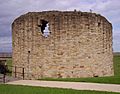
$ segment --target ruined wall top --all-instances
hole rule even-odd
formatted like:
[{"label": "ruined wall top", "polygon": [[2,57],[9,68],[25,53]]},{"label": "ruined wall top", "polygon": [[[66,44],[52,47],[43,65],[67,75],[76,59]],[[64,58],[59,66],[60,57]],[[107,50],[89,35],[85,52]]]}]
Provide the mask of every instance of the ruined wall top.
[{"label": "ruined wall top", "polygon": [[39,15],[46,16],[83,16],[87,18],[90,18],[88,17],[92,18],[97,17],[97,18],[106,22],[110,24],[112,28],[112,24],[103,16],[99,14],[90,12],[86,12],[76,11],[77,10],[73,11],[58,11],[52,10],[54,11],[49,11],[35,12],[29,12],[20,16],[14,20],[12,24],[14,24],[14,22],[24,19],[30,17],[39,17]]}]

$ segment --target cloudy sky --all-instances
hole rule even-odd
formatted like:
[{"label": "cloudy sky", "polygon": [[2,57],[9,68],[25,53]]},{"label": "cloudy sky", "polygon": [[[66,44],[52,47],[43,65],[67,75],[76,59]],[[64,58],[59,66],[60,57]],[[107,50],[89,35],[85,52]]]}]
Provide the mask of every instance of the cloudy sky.
[{"label": "cloudy sky", "polygon": [[73,9],[79,10],[84,12],[87,11],[87,12],[90,11],[91,8],[93,12],[98,13],[106,17],[113,25],[113,50],[115,51],[119,51],[120,53],[120,0],[0,0],[0,52],[7,52],[12,50],[12,46],[11,29],[11,24],[15,18],[19,17],[21,15],[26,13],[30,11],[36,11],[53,10],[75,10]]}]

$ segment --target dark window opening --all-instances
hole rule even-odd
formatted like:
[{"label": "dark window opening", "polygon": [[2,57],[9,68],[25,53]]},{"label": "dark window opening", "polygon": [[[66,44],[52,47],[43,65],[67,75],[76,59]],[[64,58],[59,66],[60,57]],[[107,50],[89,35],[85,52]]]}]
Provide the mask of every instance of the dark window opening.
[{"label": "dark window opening", "polygon": [[41,25],[38,25],[40,28],[43,35],[43,36],[48,37],[48,36],[50,33],[49,29],[49,25],[48,21],[44,20],[41,20]]},{"label": "dark window opening", "polygon": [[42,20],[41,21],[41,31],[43,35],[44,33],[45,28],[47,25],[48,21]]},{"label": "dark window opening", "polygon": [[30,51],[27,52],[30,53]]},{"label": "dark window opening", "polygon": [[93,76],[96,77],[98,77],[98,75]]},{"label": "dark window opening", "polygon": [[93,74],[93,77],[99,77],[97,74]]},{"label": "dark window opening", "polygon": [[98,27],[100,27],[101,23],[99,21],[98,23]]}]

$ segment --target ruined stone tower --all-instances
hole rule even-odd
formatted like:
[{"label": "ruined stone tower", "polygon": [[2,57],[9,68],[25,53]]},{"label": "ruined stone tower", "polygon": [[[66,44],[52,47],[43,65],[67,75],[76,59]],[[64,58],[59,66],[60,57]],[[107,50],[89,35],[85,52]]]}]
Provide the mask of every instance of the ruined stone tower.
[{"label": "ruined stone tower", "polygon": [[[15,66],[24,67],[25,69],[25,78],[28,79],[35,79],[47,77],[58,78],[65,78],[90,77],[105,76],[109,76],[113,75],[113,64],[112,43],[112,27],[111,23],[108,22],[107,19],[102,16],[98,14],[85,12],[75,11],[45,11],[41,12],[30,12],[17,18],[13,23],[12,26],[13,48],[13,65]],[[49,32],[45,32],[46,27]],[[22,70],[18,69],[17,69],[18,72]],[[22,75],[18,74],[16,74],[20,76]]]}]

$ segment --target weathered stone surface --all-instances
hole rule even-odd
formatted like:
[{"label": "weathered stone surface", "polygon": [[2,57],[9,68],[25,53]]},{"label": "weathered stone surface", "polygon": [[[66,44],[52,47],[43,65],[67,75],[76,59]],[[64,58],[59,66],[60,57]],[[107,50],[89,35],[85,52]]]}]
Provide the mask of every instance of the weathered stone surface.
[{"label": "weathered stone surface", "polygon": [[[65,12],[57,11],[46,11],[42,12],[30,12],[26,14],[21,16],[14,21],[12,25],[13,45],[13,65],[26,68],[25,69],[25,78],[28,79],[36,79],[46,77],[60,78],[73,77],[83,77],[104,76],[109,76],[113,75],[113,63],[112,42],[112,25],[102,16],[98,14],[92,13],[72,11],[63,11]],[[43,36],[41,30],[39,26],[41,25],[41,20],[43,20],[48,21],[49,25],[49,30],[51,31],[50,35],[46,38],[47,37]],[[20,76],[22,75],[17,74]]]}]

